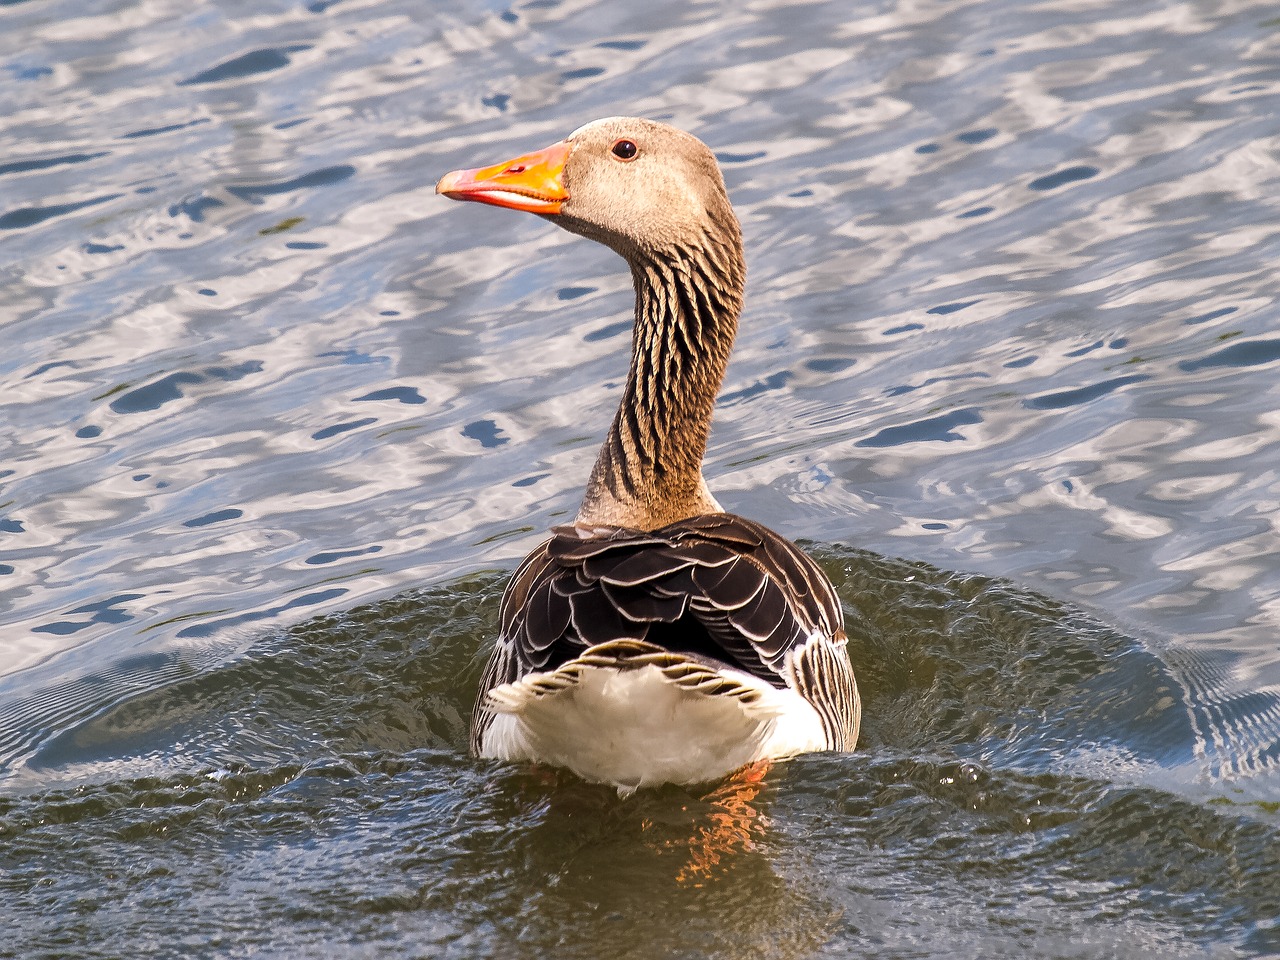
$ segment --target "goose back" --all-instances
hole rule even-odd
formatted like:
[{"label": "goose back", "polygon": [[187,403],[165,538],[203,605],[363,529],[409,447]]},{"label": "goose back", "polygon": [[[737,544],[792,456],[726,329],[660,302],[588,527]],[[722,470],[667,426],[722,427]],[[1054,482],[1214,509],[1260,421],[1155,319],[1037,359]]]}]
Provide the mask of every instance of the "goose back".
[{"label": "goose back", "polygon": [[822,722],[828,749],[853,749],[858,727],[857,690],[846,652],[842,609],[828,578],[812,559],[793,544],[754,521],[724,512],[687,518],[652,532],[613,527],[562,526],[518,568],[502,600],[500,636],[483,677],[472,723],[472,749],[479,754],[494,713],[488,692],[534,672],[552,671],[591,648],[620,641],[640,641],[700,663],[729,666],[779,689],[790,687],[812,703]]}]

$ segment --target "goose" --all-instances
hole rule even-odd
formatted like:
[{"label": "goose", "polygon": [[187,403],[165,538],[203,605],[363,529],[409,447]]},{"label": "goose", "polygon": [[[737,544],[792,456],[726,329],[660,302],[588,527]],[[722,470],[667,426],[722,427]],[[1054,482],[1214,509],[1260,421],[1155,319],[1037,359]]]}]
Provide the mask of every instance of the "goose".
[{"label": "goose", "polygon": [[530,212],[617,251],[630,267],[636,297],[630,366],[619,405],[589,479],[574,523],[559,527],[516,568],[500,603],[500,632],[482,677],[471,725],[470,748],[477,757],[564,767],[584,780],[613,785],[624,796],[643,786],[704,784],[801,753],[854,749],[862,712],[837,593],[821,568],[796,545],[757,522],[723,511],[701,472],[713,410],[734,340],[744,297],[745,271],[741,230],[713,152],[693,135],[668,125],[641,118],[613,117],[590,122],[550,147],[492,166],[450,172],[435,188],[444,197]]}]

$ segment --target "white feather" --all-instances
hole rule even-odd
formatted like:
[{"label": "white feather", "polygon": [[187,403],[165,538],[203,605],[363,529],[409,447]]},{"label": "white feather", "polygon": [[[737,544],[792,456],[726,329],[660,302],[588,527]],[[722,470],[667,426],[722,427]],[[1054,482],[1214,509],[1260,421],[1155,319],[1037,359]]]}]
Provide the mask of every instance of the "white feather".
[{"label": "white feather", "polygon": [[[604,665],[584,665],[581,660],[492,689],[488,699],[496,715],[481,744],[480,756],[511,761],[535,761],[566,767],[586,780],[616,785],[622,793],[661,783],[692,784],[716,780],[749,763],[764,759],[778,759],[825,748],[825,734],[817,711],[794,690],[776,688],[744,672],[725,667],[710,673],[706,690],[679,684],[653,664],[625,669]],[[717,677],[732,682],[737,693],[711,692]]]}]

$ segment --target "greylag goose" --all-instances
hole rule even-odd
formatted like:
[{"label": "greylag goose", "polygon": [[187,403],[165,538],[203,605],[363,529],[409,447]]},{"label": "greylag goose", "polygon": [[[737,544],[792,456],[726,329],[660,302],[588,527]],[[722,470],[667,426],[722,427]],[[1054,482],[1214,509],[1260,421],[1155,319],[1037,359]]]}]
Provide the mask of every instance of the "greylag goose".
[{"label": "greylag goose", "polygon": [[611,118],[590,122],[556,145],[500,164],[448,173],[435,189],[447,197],[531,212],[616,250],[630,265],[636,295],[631,361],[623,395],[572,525],[557,527],[514,573],[501,602],[499,637],[484,672],[471,726],[471,749],[479,757],[550,764],[628,793],[643,785],[708,783],[752,764],[822,750],[851,751],[859,731],[860,700],[848,655],[840,603],[824,571],[797,546],[754,521],[724,512],[704,482],[702,463],[715,401],[736,333],[746,282],[741,233],[714,156],[700,140],[668,125],[637,118]]}]

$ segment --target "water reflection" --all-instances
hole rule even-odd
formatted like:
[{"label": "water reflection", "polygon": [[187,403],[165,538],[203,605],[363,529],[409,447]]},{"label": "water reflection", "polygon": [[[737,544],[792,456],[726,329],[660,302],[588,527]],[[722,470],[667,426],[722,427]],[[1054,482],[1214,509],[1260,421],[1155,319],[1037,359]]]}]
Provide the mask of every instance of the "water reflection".
[{"label": "water reflection", "polygon": [[[357,952],[375,941],[394,951],[490,955],[531,943],[566,956],[614,951],[797,955],[808,951],[959,956],[1276,951],[1272,814],[1280,756],[1277,405],[1274,9],[1266,0],[1207,5],[962,2],[721,6],[522,2],[423,11],[397,0],[232,7],[119,1],[91,11],[55,0],[0,5],[0,282],[3,461],[0,465],[0,846],[13,915],[55,955],[87,942],[128,953],[147,935],[193,954],[234,935],[266,951]],[[723,503],[818,546],[848,604],[869,705],[864,755],[788,764],[765,781],[762,832],[700,887],[677,883],[676,855],[644,844],[696,836],[682,799],[652,797],[652,829],[608,795],[550,806],[569,787],[524,787],[524,806],[494,799],[515,781],[461,757],[462,730],[502,576],[555,523],[572,514],[623,376],[629,282],[616,259],[534,220],[464,216],[430,193],[437,174],[620,111],[661,117],[699,133],[717,149],[748,240],[749,304],[713,434],[707,474]],[[556,859],[594,817],[612,829],[566,868]],[[512,852],[527,826],[534,853]]]},{"label": "water reflection", "polygon": [[[1204,940],[1269,942],[1270,876],[1279,840],[1262,807],[1216,793],[1212,803],[1178,798],[1169,787],[1193,792],[1197,757],[1229,725],[1276,714],[1273,700],[1210,703],[1189,681],[1213,665],[1188,662],[1174,670],[1139,643],[1062,604],[1003,583],[860,553],[822,554],[840,594],[854,601],[847,614],[866,710],[863,747],[851,756],[808,756],[702,788],[646,790],[627,798],[553,770],[475,761],[465,757],[466,723],[505,576],[477,577],[323,618],[201,661],[143,659],[116,675],[91,678],[84,688],[115,686],[132,694],[111,711],[79,721],[32,700],[26,710],[67,731],[27,751],[18,789],[0,800],[0,869],[11,878],[19,917],[39,912],[36,890],[69,892],[109,873],[118,895],[66,924],[65,935],[113,944],[138,933],[131,902],[198,903],[206,938],[239,929],[245,948],[290,940],[304,949],[335,937],[409,938],[422,949],[464,949],[470,954],[673,955],[800,957],[824,951],[945,942],[941,955],[978,956],[1097,938],[1092,918],[1110,911],[1128,941],[1182,956]],[[153,912],[146,923],[168,933],[167,912]]]},{"label": "water reflection", "polygon": [[838,913],[828,899],[779,875],[793,858],[767,826],[769,787],[759,779],[711,791],[651,790],[621,801],[611,789],[564,782],[550,786],[544,776],[504,787],[537,808],[536,820],[507,845],[499,870],[508,870],[512,857],[520,866],[509,893],[522,901],[498,912],[499,943],[521,953],[562,952],[570,956],[670,953],[693,949],[710,956],[739,956],[746,945],[769,945],[769,956],[807,956],[829,939]]}]

